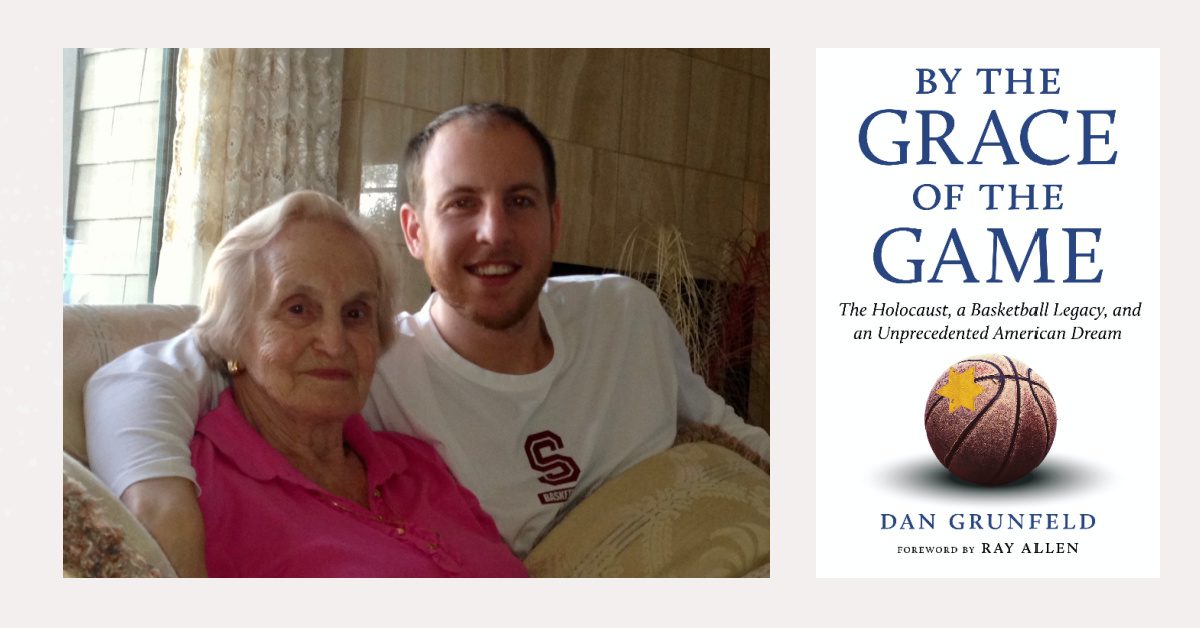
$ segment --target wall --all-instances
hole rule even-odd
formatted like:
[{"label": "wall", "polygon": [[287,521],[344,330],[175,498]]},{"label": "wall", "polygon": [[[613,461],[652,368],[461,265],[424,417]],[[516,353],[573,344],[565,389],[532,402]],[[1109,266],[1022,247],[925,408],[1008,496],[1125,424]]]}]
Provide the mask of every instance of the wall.
[{"label": "wall", "polygon": [[[404,193],[398,174],[407,140],[442,111],[466,102],[496,100],[519,106],[550,138],[557,154],[564,223],[558,261],[615,267],[623,244],[638,225],[666,222],[678,226],[690,243],[689,256],[696,260],[712,258],[720,240],[736,236],[744,229],[769,229],[769,51],[765,49],[641,50],[583,49],[464,50],[460,49],[400,50],[346,49],[338,192],[345,202],[377,220],[397,248],[404,247],[396,211]],[[429,282],[419,264],[403,253],[404,308],[418,309],[429,293]],[[766,421],[768,392],[752,389],[752,412]],[[766,370],[765,352],[755,370]]]}]

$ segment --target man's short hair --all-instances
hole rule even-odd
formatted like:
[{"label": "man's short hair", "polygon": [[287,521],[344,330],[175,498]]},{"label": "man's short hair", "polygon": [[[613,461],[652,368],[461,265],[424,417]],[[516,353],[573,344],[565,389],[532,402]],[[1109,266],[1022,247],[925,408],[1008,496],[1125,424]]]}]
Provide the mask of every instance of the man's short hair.
[{"label": "man's short hair", "polygon": [[246,339],[253,313],[262,297],[259,274],[263,266],[260,253],[287,225],[301,221],[326,222],[332,228],[346,228],[359,237],[373,259],[378,277],[376,315],[382,354],[395,341],[398,288],[398,275],[389,250],[369,228],[365,220],[351,214],[333,198],[315,191],[300,191],[289,194],[245,219],[222,238],[211,255],[203,280],[203,299],[199,318],[194,325],[200,350],[210,364],[224,370],[226,360],[242,359],[237,350]]},{"label": "man's short hair", "polygon": [[456,120],[464,118],[486,122],[502,122],[514,124],[526,131],[534,141],[541,155],[547,188],[547,201],[552,204],[556,198],[556,163],[552,147],[548,139],[527,117],[519,108],[498,103],[473,103],[459,106],[442,113],[409,141],[405,156],[405,173],[410,203],[420,211],[424,207],[423,167],[426,154],[437,132],[443,127]]}]

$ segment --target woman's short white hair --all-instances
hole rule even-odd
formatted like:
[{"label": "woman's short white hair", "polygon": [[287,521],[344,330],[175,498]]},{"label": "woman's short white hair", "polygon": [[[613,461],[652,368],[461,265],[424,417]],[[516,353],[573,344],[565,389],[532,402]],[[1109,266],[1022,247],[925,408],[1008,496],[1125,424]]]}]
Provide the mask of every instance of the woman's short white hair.
[{"label": "woman's short white hair", "polygon": [[395,338],[396,299],[398,275],[391,253],[368,227],[365,220],[352,214],[333,198],[315,191],[297,191],[289,194],[245,219],[225,235],[214,249],[204,274],[202,311],[194,327],[200,349],[210,363],[224,370],[226,360],[240,360],[239,348],[249,330],[249,323],[260,299],[259,270],[262,266],[260,256],[262,250],[288,225],[297,221],[324,221],[347,228],[360,237],[374,261],[377,273],[379,301],[376,311],[381,353],[390,347]]}]

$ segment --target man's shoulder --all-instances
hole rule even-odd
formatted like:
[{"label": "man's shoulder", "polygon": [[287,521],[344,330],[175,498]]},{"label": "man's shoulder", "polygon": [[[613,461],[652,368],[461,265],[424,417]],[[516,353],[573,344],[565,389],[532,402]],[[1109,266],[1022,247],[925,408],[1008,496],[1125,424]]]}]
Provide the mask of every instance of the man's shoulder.
[{"label": "man's shoulder", "polygon": [[557,276],[548,280],[543,300],[543,313],[548,306],[552,318],[567,337],[620,334],[629,335],[642,330],[654,335],[666,316],[654,292],[636,279],[620,275]]},{"label": "man's shoulder", "polygon": [[612,274],[602,275],[576,275],[552,277],[547,280],[544,291],[556,303],[574,304],[582,300],[607,304],[624,302],[629,303],[644,301],[648,295],[653,296],[649,288],[637,280],[623,275]]}]

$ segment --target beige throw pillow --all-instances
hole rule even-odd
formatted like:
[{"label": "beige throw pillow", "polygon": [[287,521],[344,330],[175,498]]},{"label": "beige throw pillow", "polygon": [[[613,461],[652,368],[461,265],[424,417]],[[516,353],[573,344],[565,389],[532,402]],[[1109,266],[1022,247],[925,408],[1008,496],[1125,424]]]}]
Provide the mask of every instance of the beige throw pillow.
[{"label": "beige throw pillow", "polygon": [[739,455],[723,447],[703,442],[683,444],[651,457],[603,485],[574,508],[527,556],[525,563],[532,576],[543,577],[736,577],[769,573],[769,476]]}]

